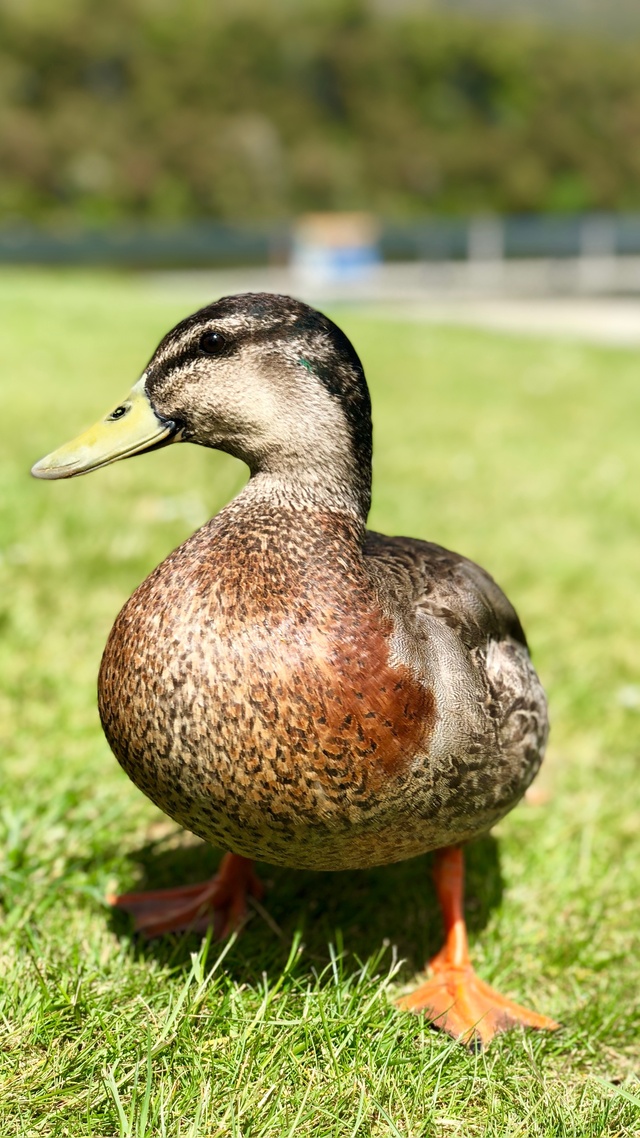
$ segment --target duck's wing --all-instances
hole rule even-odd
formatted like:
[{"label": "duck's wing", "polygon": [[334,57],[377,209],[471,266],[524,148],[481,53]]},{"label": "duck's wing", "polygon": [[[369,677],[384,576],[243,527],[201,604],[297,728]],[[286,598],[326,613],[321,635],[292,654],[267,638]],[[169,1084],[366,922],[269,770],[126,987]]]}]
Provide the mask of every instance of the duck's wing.
[{"label": "duck's wing", "polygon": [[437,618],[451,628],[468,650],[508,638],[527,648],[527,641],[516,611],[489,573],[470,560],[436,544],[416,539],[386,536],[368,530],[364,554],[378,581],[404,609]]},{"label": "duck's wing", "polygon": [[464,795],[462,801],[472,803],[476,816],[488,817],[495,810],[493,821],[513,806],[529,785],[541,762],[549,730],[545,695],[529,656],[525,636],[515,610],[489,574],[470,560],[430,542],[368,534],[365,557],[382,604],[394,619],[396,651],[435,693],[439,732],[432,741],[431,762],[436,766],[467,770],[466,781],[475,788]]}]

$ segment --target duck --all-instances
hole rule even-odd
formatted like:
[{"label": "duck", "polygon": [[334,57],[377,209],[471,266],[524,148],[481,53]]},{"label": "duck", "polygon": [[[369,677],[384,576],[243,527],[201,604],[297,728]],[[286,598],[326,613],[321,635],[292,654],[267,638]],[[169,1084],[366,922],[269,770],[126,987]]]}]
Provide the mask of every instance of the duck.
[{"label": "duck", "polygon": [[444,942],[423,982],[396,1003],[469,1045],[486,1045],[497,1033],[516,1026],[555,1031],[555,1020],[515,1003],[483,982],[472,967],[464,915],[464,846],[491,828],[519,802],[539,769],[548,735],[547,705],[516,611],[489,574],[470,560],[430,542],[367,531],[372,472],[372,405],[362,363],[346,334],[325,315],[295,298],[268,293],[245,293],[216,300],[183,320],[165,335],[129,395],[91,428],[34,464],[31,474],[40,479],[65,479],[95,471],[115,461],[180,442],[222,450],[247,464],[250,479],[234,499],[163,561],[138,587],[115,620],[99,669],[98,704],[102,727],[114,755],[137,787],[175,823],[226,852],[212,881],[116,896],[110,902],[133,917],[135,931],[147,936],[212,926],[223,937],[241,926],[251,899],[263,896],[254,861],[298,869],[345,871],[385,865],[433,852],[433,877],[444,921]]}]

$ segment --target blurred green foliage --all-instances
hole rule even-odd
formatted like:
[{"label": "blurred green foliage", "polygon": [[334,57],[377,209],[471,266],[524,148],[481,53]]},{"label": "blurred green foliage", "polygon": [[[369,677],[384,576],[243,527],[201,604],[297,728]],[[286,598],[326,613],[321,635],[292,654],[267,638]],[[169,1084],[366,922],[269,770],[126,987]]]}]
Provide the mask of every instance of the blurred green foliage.
[{"label": "blurred green foliage", "polygon": [[640,43],[574,36],[554,29],[456,17],[442,12],[384,17],[363,0],[328,0],[324,2],[172,0],[0,0],[0,220],[106,223],[124,218],[166,220],[195,218],[276,219],[304,209],[371,208],[390,216],[426,211],[640,209]]}]

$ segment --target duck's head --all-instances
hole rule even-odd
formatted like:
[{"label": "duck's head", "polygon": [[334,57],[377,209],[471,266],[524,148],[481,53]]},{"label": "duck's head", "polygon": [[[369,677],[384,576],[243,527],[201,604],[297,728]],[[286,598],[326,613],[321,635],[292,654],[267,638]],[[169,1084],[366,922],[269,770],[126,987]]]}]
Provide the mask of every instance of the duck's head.
[{"label": "duck's head", "polygon": [[35,477],[46,479],[68,478],[87,473],[117,460],[176,441],[188,441],[225,451],[245,461],[252,473],[305,499],[350,506],[366,517],[370,499],[371,433],[370,401],[362,366],[349,340],[333,322],[309,306],[286,296],[247,293],[220,299],[177,324],[162,340],[140,379],[122,402],[84,433],[40,460],[31,470]]}]

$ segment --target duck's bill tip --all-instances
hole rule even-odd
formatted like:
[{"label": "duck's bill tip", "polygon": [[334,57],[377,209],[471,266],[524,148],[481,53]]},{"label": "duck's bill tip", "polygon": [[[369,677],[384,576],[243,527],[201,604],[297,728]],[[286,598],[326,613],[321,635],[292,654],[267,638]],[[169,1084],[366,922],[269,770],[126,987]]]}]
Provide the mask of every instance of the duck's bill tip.
[{"label": "duck's bill tip", "polygon": [[52,455],[47,455],[32,466],[30,472],[33,477],[44,480],[53,480],[72,476],[72,472],[68,471],[56,464],[52,463]]},{"label": "duck's bill tip", "polygon": [[139,382],[121,404],[102,419],[70,442],[65,444],[36,462],[31,469],[32,476],[38,479],[48,480],[67,479],[91,472],[119,460],[173,441],[177,436],[177,425],[172,421],[163,419],[154,411],[143,385]]}]

